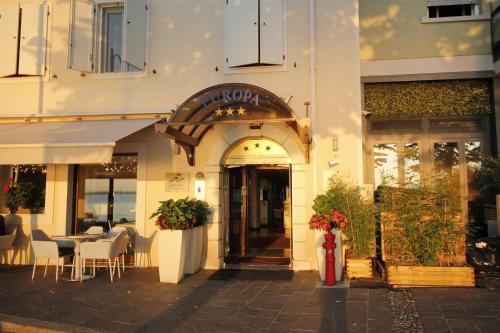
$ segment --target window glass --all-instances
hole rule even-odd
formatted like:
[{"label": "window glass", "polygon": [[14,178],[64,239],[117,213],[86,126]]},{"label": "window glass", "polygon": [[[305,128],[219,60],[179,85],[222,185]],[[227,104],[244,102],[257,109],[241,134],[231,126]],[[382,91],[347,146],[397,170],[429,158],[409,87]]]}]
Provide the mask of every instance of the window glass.
[{"label": "window glass", "polygon": [[383,184],[393,186],[397,185],[398,179],[398,163],[397,144],[391,143],[386,144],[374,144],[374,154],[375,188]]},{"label": "window glass", "polygon": [[439,174],[445,174],[458,184],[459,184],[459,146],[457,142],[439,142],[434,144],[434,167],[435,171]]},{"label": "window glass", "polygon": [[47,172],[47,168],[46,165],[5,165],[0,167],[0,176],[3,189],[2,194],[2,199],[1,212],[4,214],[9,213],[8,204],[6,196],[6,192],[7,187],[14,187],[16,190],[16,195],[19,199],[18,200],[19,207],[18,208],[17,213],[22,214],[43,214],[45,209],[46,176]]},{"label": "window glass", "polygon": [[77,227],[77,232],[83,232],[93,225],[98,225],[108,229],[108,221],[114,224],[135,224],[136,216],[137,158],[137,155],[114,155],[111,163],[95,165],[83,165],[79,167],[78,174]]},{"label": "window glass", "polygon": [[420,180],[420,162],[419,147],[418,143],[405,143],[403,148],[403,158],[405,182],[410,183],[418,183]]},{"label": "window glass", "polygon": [[121,72],[122,70],[123,28],[123,7],[115,7],[111,8],[103,8],[103,26],[102,39],[104,44],[102,54],[104,66],[103,67],[103,72]]},{"label": "window glass", "polygon": [[470,200],[480,197],[480,189],[476,179],[475,174],[481,167],[481,160],[482,156],[481,151],[481,143],[478,141],[465,141],[465,156],[467,171],[467,175],[468,195]]},{"label": "window glass", "polygon": [[459,5],[453,5],[433,6],[429,6],[428,9],[429,18],[446,17],[451,17],[470,16],[474,14],[474,9],[473,4],[463,4]]}]

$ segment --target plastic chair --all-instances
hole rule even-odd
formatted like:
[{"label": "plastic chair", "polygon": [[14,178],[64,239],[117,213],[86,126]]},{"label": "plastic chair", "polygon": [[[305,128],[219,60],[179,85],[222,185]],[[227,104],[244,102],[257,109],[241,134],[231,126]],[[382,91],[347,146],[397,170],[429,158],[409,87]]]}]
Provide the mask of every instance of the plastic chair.
[{"label": "plastic chair", "polygon": [[[7,251],[7,262],[8,260],[10,250],[14,248],[14,244],[17,234],[17,225],[13,224],[6,224],[6,234],[1,236],[0,237],[0,253],[3,251]],[[12,262],[13,260],[15,258],[12,258]],[[13,262],[10,263],[13,264]]]},{"label": "plastic chair", "polygon": [[[41,230],[36,230],[32,230],[30,237],[32,249],[35,257],[34,262],[32,276],[32,280],[34,280],[35,272],[36,271],[37,259],[42,258],[46,258],[47,260],[44,273],[44,277],[46,277],[48,265],[50,259],[56,259],[56,282],[58,281],[59,273],[59,263],[60,259],[73,254],[70,248],[59,248],[58,243],[52,240]],[[61,275],[64,270],[64,262],[61,268]]]},{"label": "plastic chair", "polygon": [[[80,258],[82,262],[80,266],[81,267],[80,278],[82,282],[84,264],[86,259],[93,259],[93,276],[95,277],[96,259],[107,260],[110,273],[110,279],[113,283],[114,268],[115,269],[118,258],[118,250],[119,246],[126,234],[122,232],[118,232],[114,238],[110,238],[106,240],[99,240],[95,242],[86,242],[81,244],[80,249]],[[120,271],[118,268],[118,277],[121,278]],[[112,263],[112,258],[113,260],[113,266]]]},{"label": "plastic chair", "polygon": [[102,226],[92,226],[86,230],[85,233],[88,234],[92,234],[92,235],[96,234],[100,234],[104,233],[104,230]]},{"label": "plastic chair", "polygon": [[123,232],[125,233],[125,237],[123,237],[122,242],[119,244],[118,249],[118,269],[120,269],[120,259],[121,257],[122,267],[122,271],[126,270],[125,269],[125,254],[127,253],[129,241],[130,241],[130,237],[128,234],[128,229],[124,227],[116,226],[111,229],[111,231],[116,232]]}]

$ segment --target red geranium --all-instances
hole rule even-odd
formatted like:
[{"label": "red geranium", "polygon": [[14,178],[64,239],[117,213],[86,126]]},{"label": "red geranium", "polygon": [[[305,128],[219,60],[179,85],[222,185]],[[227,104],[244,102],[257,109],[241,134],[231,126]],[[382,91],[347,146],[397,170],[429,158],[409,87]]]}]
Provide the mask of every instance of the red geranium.
[{"label": "red geranium", "polygon": [[322,213],[315,213],[311,218],[309,223],[311,229],[323,230],[324,231],[329,231],[333,229],[344,229],[348,223],[348,219],[344,215],[339,212],[334,210],[330,210],[329,212],[321,214]]},{"label": "red geranium", "polygon": [[9,185],[5,185],[4,184],[3,189],[4,192],[8,192],[10,190],[11,186]]}]

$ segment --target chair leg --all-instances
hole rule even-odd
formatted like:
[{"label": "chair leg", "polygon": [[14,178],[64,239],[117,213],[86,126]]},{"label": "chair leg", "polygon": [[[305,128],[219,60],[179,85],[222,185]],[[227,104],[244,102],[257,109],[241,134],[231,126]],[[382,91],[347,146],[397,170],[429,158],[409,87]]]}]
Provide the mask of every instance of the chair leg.
[{"label": "chair leg", "polygon": [[75,262],[76,256],[73,256],[72,264],[71,275],[71,279],[75,278],[74,277],[75,266]]},{"label": "chair leg", "polygon": [[125,253],[123,253],[122,256],[122,270],[125,271]]},{"label": "chair leg", "polygon": [[47,261],[45,266],[44,279],[46,277],[48,266],[50,258],[47,258]]},{"label": "chair leg", "polygon": [[84,262],[85,259],[80,259],[80,273],[79,271],[80,275],[80,280],[81,284],[83,280],[83,273],[82,269],[83,265],[82,261]]},{"label": "chair leg", "polygon": [[119,279],[121,279],[120,266],[120,262],[119,257],[116,257],[115,260],[117,264],[118,267],[117,268],[118,275]]},{"label": "chair leg", "polygon": [[96,259],[93,259],[93,277],[97,276],[96,275]]},{"label": "chair leg", "polygon": [[59,268],[59,263],[60,259],[58,258],[56,261],[56,277],[55,275],[56,282],[58,282]]},{"label": "chair leg", "polygon": [[37,261],[37,257],[36,259],[35,257],[34,262],[32,276],[32,282],[34,279],[35,273]]},{"label": "chair leg", "polygon": [[113,281],[113,274],[111,262],[111,259],[108,259],[108,263],[110,275],[110,279],[112,283]]},{"label": "chair leg", "polygon": [[64,272],[64,268],[65,264],[64,266],[65,257],[62,257],[62,261],[61,272],[61,276]]}]

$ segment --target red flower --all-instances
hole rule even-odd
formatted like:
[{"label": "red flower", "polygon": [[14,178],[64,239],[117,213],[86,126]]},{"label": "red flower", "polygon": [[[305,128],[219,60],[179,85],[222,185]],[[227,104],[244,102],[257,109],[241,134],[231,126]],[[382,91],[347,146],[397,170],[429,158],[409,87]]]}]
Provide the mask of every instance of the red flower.
[{"label": "red flower", "polygon": [[3,189],[4,192],[8,192],[10,190],[11,186],[9,185],[5,185],[4,184]]}]

